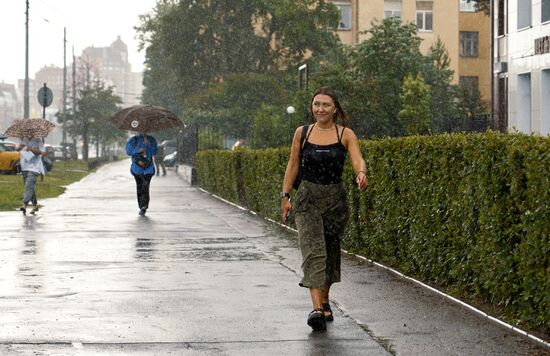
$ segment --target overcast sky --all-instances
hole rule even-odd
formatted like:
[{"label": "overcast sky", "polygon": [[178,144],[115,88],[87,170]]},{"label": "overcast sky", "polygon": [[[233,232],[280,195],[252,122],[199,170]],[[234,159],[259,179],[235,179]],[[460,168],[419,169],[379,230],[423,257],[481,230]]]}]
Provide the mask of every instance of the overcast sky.
[{"label": "overcast sky", "polygon": [[[133,71],[143,70],[144,53],[137,51],[138,42],[133,27],[139,23],[138,15],[148,13],[154,8],[157,0],[29,0],[29,77],[34,79],[34,74],[45,65],[63,66],[63,26],[67,27],[67,66],[72,62],[72,46],[76,56],[80,55],[83,49],[89,46],[102,47],[108,46],[119,36],[128,47],[129,59]],[[25,0],[0,0],[0,45],[2,49],[0,57],[0,82],[17,84],[17,79],[23,79],[25,75]]]}]

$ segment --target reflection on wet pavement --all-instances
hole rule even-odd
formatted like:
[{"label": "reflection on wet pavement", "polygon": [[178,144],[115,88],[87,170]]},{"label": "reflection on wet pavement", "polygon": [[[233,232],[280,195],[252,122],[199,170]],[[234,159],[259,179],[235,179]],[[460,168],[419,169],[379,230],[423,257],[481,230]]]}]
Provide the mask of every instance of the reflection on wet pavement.
[{"label": "reflection on wet pavement", "polygon": [[155,250],[154,248],[154,244],[152,239],[141,238],[137,238],[136,241],[135,247],[136,255],[136,260],[140,260],[145,261],[153,259],[153,255]]}]

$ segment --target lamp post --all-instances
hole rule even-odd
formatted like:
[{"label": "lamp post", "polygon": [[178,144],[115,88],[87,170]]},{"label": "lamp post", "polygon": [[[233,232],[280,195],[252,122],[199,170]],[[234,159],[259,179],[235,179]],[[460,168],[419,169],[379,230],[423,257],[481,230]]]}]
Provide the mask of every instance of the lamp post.
[{"label": "lamp post", "polygon": [[29,2],[30,1],[26,0],[26,13],[25,11],[26,16],[25,29],[26,29],[25,36],[25,69],[24,92],[24,117],[25,119],[29,118]]},{"label": "lamp post", "polygon": [[289,117],[289,124],[291,136],[291,140],[292,140],[293,124],[292,119],[295,112],[295,108],[292,106],[288,106],[286,110]]}]

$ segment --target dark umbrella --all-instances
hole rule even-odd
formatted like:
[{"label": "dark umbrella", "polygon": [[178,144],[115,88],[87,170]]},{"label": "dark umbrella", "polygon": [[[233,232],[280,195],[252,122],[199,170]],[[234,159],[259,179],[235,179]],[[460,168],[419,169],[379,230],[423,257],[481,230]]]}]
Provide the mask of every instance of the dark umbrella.
[{"label": "dark umbrella", "polygon": [[161,107],[149,105],[135,105],[121,110],[114,115],[110,120],[117,128],[127,130],[136,131],[141,133],[145,133],[183,126],[183,124],[173,112]]},{"label": "dark umbrella", "polygon": [[45,119],[39,118],[31,118],[27,119],[16,119],[5,132],[5,135],[9,137],[26,138],[43,138],[47,136],[55,126],[54,124]]}]

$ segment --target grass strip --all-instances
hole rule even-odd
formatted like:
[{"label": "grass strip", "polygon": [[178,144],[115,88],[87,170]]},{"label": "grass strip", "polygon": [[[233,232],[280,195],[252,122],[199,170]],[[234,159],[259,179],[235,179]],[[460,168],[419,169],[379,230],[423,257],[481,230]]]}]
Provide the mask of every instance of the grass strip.
[{"label": "grass strip", "polygon": [[[43,178],[38,178],[36,186],[36,191],[39,203],[42,199],[56,197],[62,194],[68,185],[80,180],[90,173],[87,162],[82,160],[71,160],[67,161],[55,161],[54,165],[51,171],[46,174]],[[23,179],[21,175],[0,175],[0,211],[7,211],[14,210],[20,206],[23,192]]]}]

